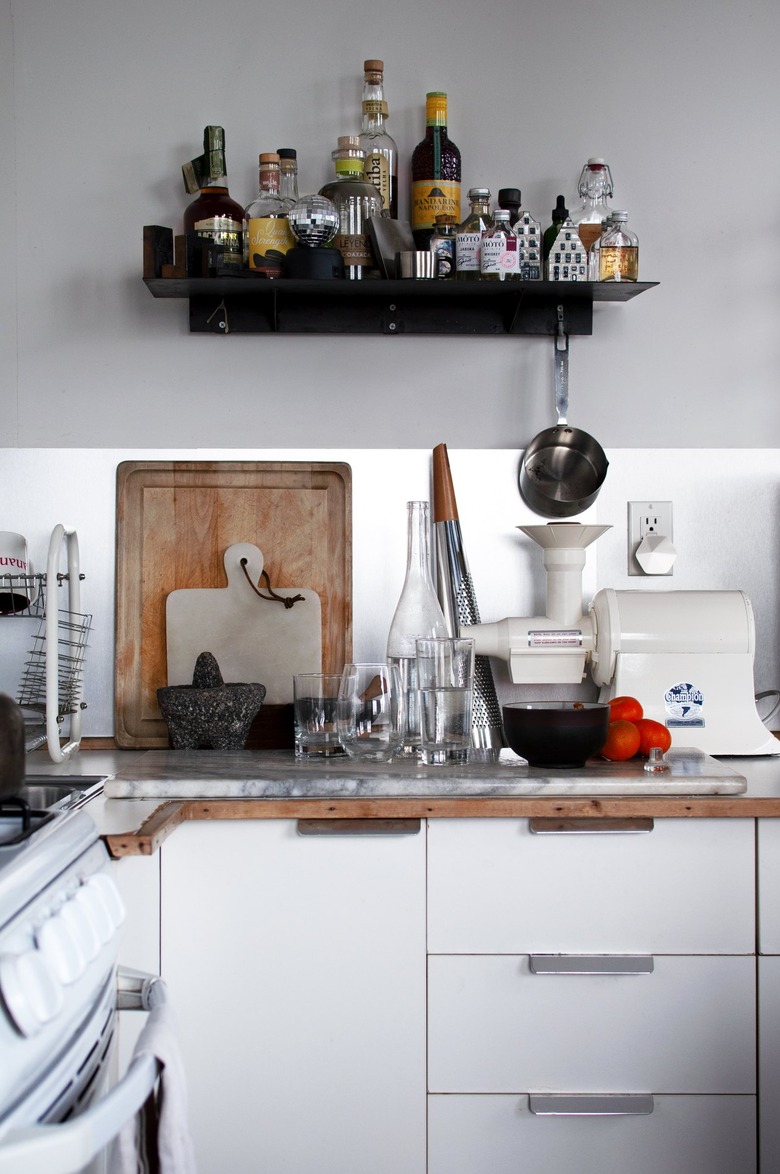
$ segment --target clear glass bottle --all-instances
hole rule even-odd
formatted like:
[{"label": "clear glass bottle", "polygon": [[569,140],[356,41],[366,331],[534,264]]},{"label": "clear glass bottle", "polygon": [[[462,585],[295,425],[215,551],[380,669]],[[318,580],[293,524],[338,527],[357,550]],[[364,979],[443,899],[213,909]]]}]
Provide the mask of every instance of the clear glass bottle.
[{"label": "clear glass bottle", "polygon": [[518,240],[510,224],[511,212],[507,209],[497,208],[493,214],[493,224],[482,236],[480,247],[480,280],[491,281],[519,280]]},{"label": "clear glass bottle", "polygon": [[430,91],[426,96],[426,136],[414,149],[411,161],[411,225],[417,249],[428,249],[437,213],[448,213],[461,220],[461,156],[458,147],[449,139],[447,131],[447,93]]},{"label": "clear glass bottle", "polygon": [[209,276],[216,272],[219,265],[241,267],[243,258],[243,208],[229,195],[225,157],[225,135],[222,127],[208,125],[204,130],[204,154],[182,168],[186,190],[191,193],[199,192],[197,198],[188,205],[184,212],[183,225],[186,241],[187,273],[192,276]]},{"label": "clear glass bottle", "polygon": [[627,227],[628,213],[622,210],[612,212],[612,224],[608,226],[601,239],[599,253],[599,280],[606,282],[628,281],[635,282],[638,277],[638,264],[639,244],[637,236]]},{"label": "clear glass bottle", "polygon": [[264,153],[259,155],[259,193],[256,199],[245,208],[243,219],[244,235],[244,260],[247,268],[265,277],[276,278],[282,276],[285,253],[296,244],[286,215],[288,208],[280,194],[280,156],[276,153]]},{"label": "clear glass bottle", "polygon": [[339,136],[337,149],[332,152],[336,178],[321,189],[319,194],[332,201],[339,213],[339,228],[333,243],[343,256],[346,279],[359,280],[378,273],[368,231],[369,217],[381,215],[383,206],[382,198],[374,185],[366,181],[364,174],[364,154],[358,136]]},{"label": "clear glass bottle", "polygon": [[362,125],[359,137],[360,145],[365,153],[364,175],[377,189],[382,197],[384,213],[393,219],[398,219],[397,147],[385,126],[388,115],[388,106],[384,97],[383,74],[384,66],[382,60],[370,59],[364,62],[364,79],[362,101]]},{"label": "clear glass bottle", "polygon": [[578,190],[582,203],[580,209],[571,216],[587,252],[595,240],[601,233],[601,223],[612,211],[607,202],[613,195],[613,185],[610,169],[603,158],[594,157],[589,159],[583,168],[579,179]]},{"label": "clear glass bottle", "polygon": [[435,257],[435,276],[440,279],[455,278],[455,255],[457,228],[457,221],[454,216],[447,214],[438,214],[435,219],[434,233],[431,239],[430,247]]},{"label": "clear glass bottle", "polygon": [[546,263],[552,246],[560,230],[561,224],[569,218],[569,211],[565,203],[565,199],[563,195],[559,194],[556,201],[556,206],[551,213],[551,223],[545,231],[543,237],[543,258]]},{"label": "clear glass bottle", "polygon": [[460,280],[480,280],[480,245],[483,234],[494,224],[490,210],[491,194],[488,188],[470,188],[468,194],[470,205],[470,211],[458,228],[456,236],[456,279]]},{"label": "clear glass bottle", "polygon": [[448,637],[450,633],[436,593],[432,577],[430,546],[429,503],[424,501],[407,502],[407,563],[404,583],[388,634],[387,651],[388,662],[398,667],[404,701],[404,735],[403,754],[410,755],[418,753],[420,745],[420,719],[416,677],[415,640],[425,637]]},{"label": "clear glass bottle", "polygon": [[299,200],[298,182],[297,151],[291,148],[281,148],[277,150],[280,159],[280,195],[288,211]]}]

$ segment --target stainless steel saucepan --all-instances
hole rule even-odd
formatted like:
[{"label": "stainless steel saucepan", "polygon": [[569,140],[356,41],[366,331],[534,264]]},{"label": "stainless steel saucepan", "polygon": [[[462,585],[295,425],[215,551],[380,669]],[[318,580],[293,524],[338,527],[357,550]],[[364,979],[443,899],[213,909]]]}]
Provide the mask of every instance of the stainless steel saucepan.
[{"label": "stainless steel saucepan", "polygon": [[524,452],[519,475],[519,486],[522,497],[534,512],[551,517],[568,517],[582,512],[594,502],[606,476],[608,461],[599,443],[587,432],[570,426],[567,421],[569,401],[568,378],[568,335],[564,332],[562,311],[559,307],[558,332],[555,338],[555,396],[558,421],[556,425],[543,431],[533,438]]}]

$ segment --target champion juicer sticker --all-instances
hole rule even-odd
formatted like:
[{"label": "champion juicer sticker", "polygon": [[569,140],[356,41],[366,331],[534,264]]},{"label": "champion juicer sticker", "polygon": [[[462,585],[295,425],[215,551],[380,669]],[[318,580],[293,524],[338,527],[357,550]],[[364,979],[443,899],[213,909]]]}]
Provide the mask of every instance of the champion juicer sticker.
[{"label": "champion juicer sticker", "polygon": [[680,682],[669,688],[664,695],[666,716],[665,723],[668,728],[701,728],[705,727],[704,712],[704,699],[702,691],[690,682]]}]

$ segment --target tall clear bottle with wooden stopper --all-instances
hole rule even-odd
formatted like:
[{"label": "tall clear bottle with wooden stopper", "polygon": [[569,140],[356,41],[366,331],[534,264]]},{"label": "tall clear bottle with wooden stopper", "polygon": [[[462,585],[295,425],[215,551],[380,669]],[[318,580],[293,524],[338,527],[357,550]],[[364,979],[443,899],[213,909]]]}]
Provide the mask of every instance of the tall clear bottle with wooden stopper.
[{"label": "tall clear bottle with wooden stopper", "polygon": [[387,130],[388,106],[384,96],[383,61],[376,59],[369,59],[364,62],[364,80],[362,102],[362,124],[358,142],[365,153],[364,172],[366,180],[374,185],[382,197],[384,212],[393,219],[398,219],[398,195],[397,150],[395,142]]}]

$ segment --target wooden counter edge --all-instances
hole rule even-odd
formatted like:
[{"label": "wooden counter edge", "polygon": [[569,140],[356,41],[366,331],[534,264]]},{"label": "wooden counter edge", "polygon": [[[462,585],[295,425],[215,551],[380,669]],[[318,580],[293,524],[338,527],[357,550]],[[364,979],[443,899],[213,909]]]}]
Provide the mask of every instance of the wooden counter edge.
[{"label": "wooden counter edge", "polygon": [[332,819],[529,818],[587,819],[676,818],[780,818],[780,798],[750,798],[744,795],[681,796],[534,797],[424,798],[301,798],[267,799],[263,798],[166,800],[136,830],[102,836],[112,858],[152,855],[175,829],[186,821],[237,819]]}]

